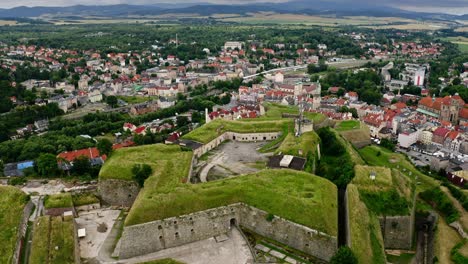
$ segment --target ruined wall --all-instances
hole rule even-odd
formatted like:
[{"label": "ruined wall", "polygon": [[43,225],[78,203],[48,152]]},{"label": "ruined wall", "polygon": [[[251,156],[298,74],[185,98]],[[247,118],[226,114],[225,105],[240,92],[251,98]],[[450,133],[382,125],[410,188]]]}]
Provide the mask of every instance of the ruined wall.
[{"label": "ruined wall", "polygon": [[382,235],[384,239],[384,247],[387,249],[411,249],[414,230],[414,214],[408,216],[395,216],[379,217],[381,227]]},{"label": "ruined wall", "polygon": [[100,180],[98,188],[102,203],[115,206],[120,206],[131,207],[136,198],[138,194],[140,189],[137,183],[133,181],[118,180],[112,179],[105,180]]},{"label": "ruined wall", "polygon": [[309,228],[278,217],[275,217],[270,223],[267,219],[268,213],[250,206],[240,203],[231,205],[207,210],[177,217],[174,217],[133,226],[125,227],[121,239],[120,258],[123,259],[155,252],[162,249],[174,247],[208,238],[228,232],[232,225],[240,225],[263,236],[271,238],[296,249],[325,260],[329,260],[336,250],[337,246],[337,240],[336,238]]},{"label": "ruined wall", "polygon": [[199,157],[217,147],[223,142],[227,140],[231,140],[241,142],[272,141],[280,136],[281,132],[257,133],[244,133],[226,132],[224,133],[208,143],[202,146],[194,151],[194,156]]},{"label": "ruined wall", "polygon": [[29,218],[34,208],[34,203],[30,200],[26,205],[23,210],[23,213],[18,229],[16,242],[15,249],[12,259],[12,264],[16,264],[20,262],[20,256],[21,250],[23,246],[24,236],[25,236],[28,224]]}]

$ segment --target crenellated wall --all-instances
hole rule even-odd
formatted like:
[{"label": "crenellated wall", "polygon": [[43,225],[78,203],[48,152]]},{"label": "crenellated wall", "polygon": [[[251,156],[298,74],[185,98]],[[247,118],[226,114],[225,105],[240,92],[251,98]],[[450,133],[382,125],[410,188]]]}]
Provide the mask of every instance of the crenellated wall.
[{"label": "crenellated wall", "polygon": [[239,225],[259,234],[277,241],[321,259],[329,260],[335,252],[337,248],[337,238],[329,235],[295,223],[279,217],[275,217],[272,221],[268,221],[268,213],[253,207],[240,203],[235,204],[184,215],[132,226],[125,227],[121,238],[120,253],[120,258],[124,259],[154,252],[167,248],[174,247],[193,242],[206,239],[222,234],[227,233],[233,225]]}]

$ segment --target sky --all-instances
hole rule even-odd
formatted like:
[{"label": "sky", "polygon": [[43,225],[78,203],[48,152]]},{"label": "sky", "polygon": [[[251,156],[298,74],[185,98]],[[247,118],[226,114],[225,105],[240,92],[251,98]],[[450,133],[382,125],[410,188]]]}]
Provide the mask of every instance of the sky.
[{"label": "sky", "polygon": [[[363,3],[388,5],[390,6],[413,11],[432,12],[441,12],[455,14],[468,14],[468,0],[330,0],[336,2],[344,2],[353,3],[358,2]],[[9,8],[17,6],[69,6],[78,4],[89,5],[127,4],[144,4],[169,3],[206,2],[226,4],[231,4],[235,1],[229,0],[13,0],[0,0],[0,8]],[[271,2],[286,2],[289,0],[238,0],[234,3]],[[311,4],[313,5],[314,0],[310,0]]]}]

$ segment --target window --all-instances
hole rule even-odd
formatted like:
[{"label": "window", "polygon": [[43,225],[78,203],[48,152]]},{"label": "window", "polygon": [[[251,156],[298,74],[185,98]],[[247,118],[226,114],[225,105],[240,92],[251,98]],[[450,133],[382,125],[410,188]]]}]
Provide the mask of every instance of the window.
[{"label": "window", "polygon": [[162,230],[162,226],[160,224],[158,227],[158,230]]},{"label": "window", "polygon": [[177,231],[175,234],[175,238],[179,238],[179,233]]}]

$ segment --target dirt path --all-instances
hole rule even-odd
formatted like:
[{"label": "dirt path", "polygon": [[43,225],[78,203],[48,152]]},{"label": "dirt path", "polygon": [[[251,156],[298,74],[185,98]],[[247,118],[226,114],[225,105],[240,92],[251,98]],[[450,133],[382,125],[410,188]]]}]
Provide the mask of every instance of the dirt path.
[{"label": "dirt path", "polygon": [[443,192],[447,194],[447,195],[454,205],[456,209],[460,212],[460,217],[459,221],[466,233],[468,230],[468,214],[459,202],[459,201],[454,198],[451,194],[447,187],[443,186],[440,187]]}]

